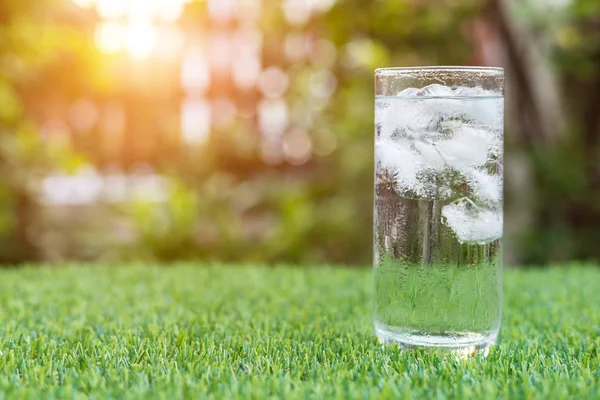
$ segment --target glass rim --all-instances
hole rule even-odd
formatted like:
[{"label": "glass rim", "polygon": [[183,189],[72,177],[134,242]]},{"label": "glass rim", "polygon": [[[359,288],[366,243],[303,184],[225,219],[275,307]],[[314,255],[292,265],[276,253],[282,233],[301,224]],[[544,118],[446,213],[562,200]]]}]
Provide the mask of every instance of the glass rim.
[{"label": "glass rim", "polygon": [[409,67],[389,67],[379,68],[375,69],[375,75],[383,74],[388,73],[396,73],[400,74],[405,73],[411,73],[425,71],[468,71],[487,72],[499,74],[503,74],[505,69],[501,67],[487,66],[411,66]]}]

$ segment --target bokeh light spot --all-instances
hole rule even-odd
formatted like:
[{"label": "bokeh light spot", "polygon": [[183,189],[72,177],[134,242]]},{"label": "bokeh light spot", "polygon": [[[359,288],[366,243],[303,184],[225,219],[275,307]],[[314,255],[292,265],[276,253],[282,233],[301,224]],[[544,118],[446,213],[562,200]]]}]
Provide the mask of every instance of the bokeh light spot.
[{"label": "bokeh light spot", "polygon": [[312,46],[311,59],[312,64],[317,67],[327,68],[331,68],[335,64],[336,58],[336,48],[334,44],[330,41],[325,39],[319,39],[314,42]]},{"label": "bokeh light spot", "polygon": [[185,54],[182,62],[181,71],[181,86],[188,91],[193,92],[204,91],[210,83],[210,72],[204,52],[202,48],[198,46],[195,46],[188,49]]},{"label": "bokeh light spot", "polygon": [[283,153],[282,144],[280,140],[276,138],[270,138],[262,137],[260,145],[260,155],[262,159],[266,164],[271,165],[280,165],[283,161]]},{"label": "bokeh light spot", "polygon": [[170,23],[176,22],[181,16],[183,12],[184,7],[184,3],[180,0],[159,0],[156,5],[154,10],[159,19],[165,22]]},{"label": "bokeh light spot", "polygon": [[288,109],[284,100],[280,98],[281,99],[267,99],[260,102],[258,106],[259,124],[260,129],[264,136],[273,137],[277,137],[282,136],[289,123]]},{"label": "bokeh light spot", "polygon": [[98,25],[95,32],[95,41],[98,48],[105,53],[115,53],[120,51],[123,47],[124,28],[121,23],[109,21],[110,22],[103,22]]},{"label": "bokeh light spot", "polygon": [[117,0],[96,0],[96,8],[99,14],[102,18],[109,19],[116,19],[125,16],[127,13],[131,3],[131,1]]},{"label": "bokeh light spot", "polygon": [[286,72],[277,67],[269,67],[262,72],[259,79],[259,88],[266,98],[274,98],[281,97],[287,89],[289,84],[289,79]]},{"label": "bokeh light spot", "polygon": [[260,59],[257,55],[251,54],[244,54],[237,60],[235,68],[232,71],[233,80],[241,89],[248,89],[254,86],[258,81],[261,71],[261,64]]},{"label": "bokeh light spot", "polygon": [[207,5],[208,12],[211,18],[216,21],[220,22],[225,23],[232,19],[236,11],[237,5],[237,0],[208,0]]},{"label": "bokeh light spot", "polygon": [[284,16],[287,22],[292,25],[296,25],[300,26],[306,24],[310,18],[311,14],[311,10],[310,3],[304,0],[283,0],[283,6]]},{"label": "bokeh light spot", "polygon": [[156,30],[149,21],[135,21],[127,25],[125,29],[124,45],[129,55],[134,59],[140,60],[148,57],[154,48],[156,41]]},{"label": "bokeh light spot", "polygon": [[311,94],[316,97],[322,99],[330,98],[335,91],[337,87],[337,80],[334,74],[330,70],[325,69],[314,71],[311,75],[309,83],[309,89]]},{"label": "bokeh light spot", "polygon": [[174,59],[181,51],[185,43],[185,39],[183,34],[177,27],[163,27],[158,32],[156,44],[156,54],[164,58]]},{"label": "bokeh light spot", "polygon": [[300,61],[305,58],[308,52],[309,44],[308,38],[304,34],[300,33],[292,33],[287,35],[284,44],[284,52],[288,59],[295,62]]},{"label": "bokeh light spot", "polygon": [[286,161],[293,165],[303,165],[310,159],[312,151],[312,142],[309,136],[305,132],[298,130],[289,131],[284,137],[283,144],[283,150]]},{"label": "bokeh light spot", "polygon": [[211,112],[210,105],[203,99],[190,98],[184,101],[181,107],[181,121],[182,137],[185,143],[193,145],[197,145],[203,143],[206,139],[210,131],[211,121]]},{"label": "bokeh light spot", "polygon": [[242,54],[252,53],[256,54],[260,54],[263,39],[261,32],[257,29],[253,27],[246,26],[237,30],[234,36],[234,43],[236,51]]}]

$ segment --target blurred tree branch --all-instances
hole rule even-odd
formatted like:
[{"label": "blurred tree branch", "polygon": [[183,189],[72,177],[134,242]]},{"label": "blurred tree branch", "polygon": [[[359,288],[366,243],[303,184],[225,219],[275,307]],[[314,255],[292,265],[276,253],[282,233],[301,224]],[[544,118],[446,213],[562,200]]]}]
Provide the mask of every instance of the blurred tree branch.
[{"label": "blurred tree branch", "polygon": [[543,45],[523,26],[518,24],[511,15],[510,1],[504,0],[491,0],[491,7],[492,19],[495,23],[506,49],[508,59],[510,78],[513,84],[509,87],[515,91],[515,98],[518,102],[519,117],[522,130],[521,135],[532,150],[535,146],[543,145],[559,135],[563,124],[563,112],[560,100],[560,92],[555,71],[545,55]]}]

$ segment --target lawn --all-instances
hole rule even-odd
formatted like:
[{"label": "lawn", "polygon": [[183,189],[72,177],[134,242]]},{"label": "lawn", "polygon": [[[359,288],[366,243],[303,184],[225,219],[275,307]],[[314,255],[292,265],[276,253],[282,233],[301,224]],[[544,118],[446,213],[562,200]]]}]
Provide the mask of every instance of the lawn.
[{"label": "lawn", "polygon": [[489,358],[458,361],[438,354],[401,351],[380,346],[373,334],[371,319],[371,273],[368,269],[231,267],[182,264],[170,266],[128,266],[116,268],[70,266],[0,270],[0,398],[207,398],[268,398],[440,398],[600,398],[600,269],[574,266],[541,270],[512,270],[505,272],[503,325],[499,345],[490,352]]}]

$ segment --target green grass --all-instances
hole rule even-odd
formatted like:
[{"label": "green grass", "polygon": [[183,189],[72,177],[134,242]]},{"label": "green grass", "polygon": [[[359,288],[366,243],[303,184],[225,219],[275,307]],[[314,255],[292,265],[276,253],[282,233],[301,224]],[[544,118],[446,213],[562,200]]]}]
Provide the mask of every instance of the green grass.
[{"label": "green grass", "polygon": [[380,346],[373,335],[371,319],[371,275],[370,270],[207,267],[179,265],[166,268],[155,266],[114,268],[82,267],[0,270],[0,398],[207,398],[268,398],[450,398],[600,398],[600,269],[576,267],[506,272],[503,323],[499,344],[486,359],[459,361],[437,354],[401,351]]}]

